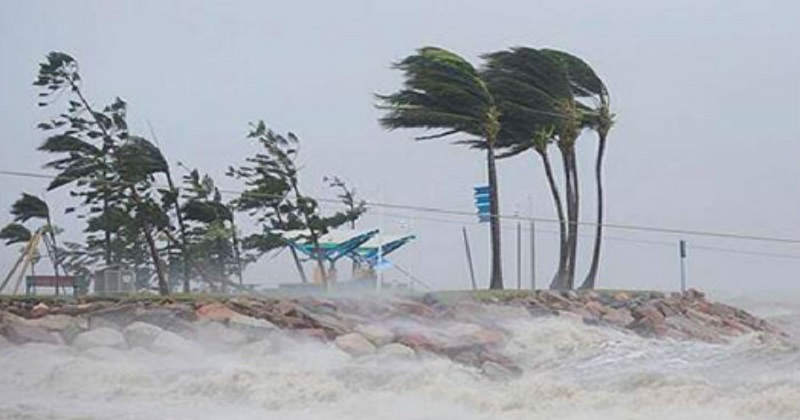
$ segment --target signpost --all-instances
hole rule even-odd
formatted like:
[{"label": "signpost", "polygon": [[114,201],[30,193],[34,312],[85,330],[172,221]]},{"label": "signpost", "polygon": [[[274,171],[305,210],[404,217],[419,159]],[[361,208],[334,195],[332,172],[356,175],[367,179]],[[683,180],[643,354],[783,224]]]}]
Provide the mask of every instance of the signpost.
[{"label": "signpost", "polygon": [[535,251],[535,228],[534,221],[535,220],[531,219],[530,224],[530,254],[531,252],[530,259],[531,283],[531,290],[536,290],[536,274]]},{"label": "signpost", "polygon": [[491,217],[490,212],[490,206],[491,202],[490,189],[488,185],[478,186],[474,187],[474,198],[478,216],[480,223],[484,223],[489,222]]}]

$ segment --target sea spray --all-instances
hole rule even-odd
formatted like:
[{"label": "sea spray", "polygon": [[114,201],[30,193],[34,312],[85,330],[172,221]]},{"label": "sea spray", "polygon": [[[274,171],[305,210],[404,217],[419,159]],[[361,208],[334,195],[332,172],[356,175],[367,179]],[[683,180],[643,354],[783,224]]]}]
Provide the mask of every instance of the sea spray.
[{"label": "sea spray", "polygon": [[[335,342],[289,331],[272,331],[244,342],[230,337],[217,325],[185,337],[181,345],[154,347],[148,342],[121,348],[95,346],[86,348],[42,343],[6,344],[0,347],[0,409],[6,419],[136,419],[147,418],[184,419],[384,419],[632,419],[665,420],[720,418],[736,420],[800,419],[800,348],[795,340],[764,333],[745,334],[720,343],[642,337],[629,330],[600,325],[588,325],[577,317],[542,316],[528,317],[518,311],[492,323],[507,336],[502,351],[521,370],[521,374],[494,378],[485,369],[430,352],[419,352],[413,359],[376,354],[353,357],[340,349]],[[436,331],[453,331],[454,319],[424,320],[413,316],[406,319],[385,316],[379,323],[389,329],[423,324]],[[800,311],[777,314],[800,323]]]}]

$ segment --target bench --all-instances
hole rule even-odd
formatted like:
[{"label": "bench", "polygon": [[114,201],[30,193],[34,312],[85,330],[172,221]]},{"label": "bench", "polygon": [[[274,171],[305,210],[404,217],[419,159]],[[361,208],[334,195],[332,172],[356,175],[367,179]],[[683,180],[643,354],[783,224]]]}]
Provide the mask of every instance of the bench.
[{"label": "bench", "polygon": [[37,287],[48,287],[55,288],[55,293],[58,297],[60,289],[72,288],[73,295],[77,296],[78,290],[76,278],[72,276],[66,276],[32,275],[30,276],[26,276],[26,295],[35,295]]}]

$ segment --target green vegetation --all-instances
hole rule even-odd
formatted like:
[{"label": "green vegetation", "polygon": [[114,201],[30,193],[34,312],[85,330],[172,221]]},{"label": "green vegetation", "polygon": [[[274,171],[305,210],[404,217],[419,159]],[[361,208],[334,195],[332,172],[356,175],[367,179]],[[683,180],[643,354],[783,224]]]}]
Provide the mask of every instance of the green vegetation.
[{"label": "green vegetation", "polygon": [[[303,231],[315,245],[327,230],[346,223],[354,223],[365,211],[364,204],[356,199],[346,184],[337,178],[330,187],[347,192],[342,197],[345,210],[330,216],[322,216],[316,200],[301,193],[300,171],[295,162],[300,140],[292,134],[281,136],[268,129],[263,122],[254,124],[248,138],[260,142],[262,151],[247,159],[244,166],[229,169],[228,176],[244,181],[246,188],[241,195],[225,203],[213,179],[195,169],[187,170],[181,186],[175,185],[168,161],[159,148],[148,139],[130,132],[127,121],[127,103],[119,98],[103,108],[93,106],[85,93],[77,61],[66,53],[54,52],[46,56],[34,85],[39,88],[39,106],[58,109],[57,116],[37,126],[48,135],[38,150],[55,156],[45,167],[56,172],[47,190],[67,187],[75,205],[63,209],[66,214],[74,214],[85,223],[83,243],[68,242],[59,248],[47,203],[27,193],[12,208],[13,222],[0,230],[0,237],[9,245],[29,241],[34,234],[21,223],[40,218],[45,224],[36,230],[45,240],[56,276],[60,269],[67,274],[86,279],[107,268],[122,268],[135,270],[139,289],[147,289],[154,279],[160,295],[172,294],[177,288],[189,294],[192,282],[203,282],[211,292],[223,292],[229,288],[242,288],[242,267],[257,260],[268,252],[289,246],[281,233],[291,230]],[[236,211],[255,216],[263,229],[240,240],[235,220]],[[321,261],[316,261],[323,274],[325,269]]]},{"label": "green vegetation", "polygon": [[[151,140],[130,132],[127,121],[127,103],[118,97],[102,108],[94,105],[87,97],[77,61],[66,53],[54,52],[47,55],[33,84],[39,88],[39,106],[56,110],[56,116],[37,125],[47,135],[39,150],[53,157],[44,167],[56,172],[47,190],[67,188],[74,204],[62,210],[84,222],[84,242],[59,245],[47,202],[26,193],[11,208],[14,221],[0,230],[0,237],[9,245],[28,241],[37,234],[44,238],[54,271],[87,278],[106,268],[134,269],[142,290],[154,281],[161,295],[192,292],[192,284],[204,284],[212,294],[242,287],[242,269],[266,254],[289,247],[302,282],[308,281],[300,256],[287,242],[286,232],[292,231],[317,248],[321,237],[331,229],[347,224],[353,227],[367,207],[344,182],[335,176],[322,180],[337,192],[345,210],[324,216],[317,200],[303,193],[297,161],[300,139],[292,133],[277,134],[262,121],[251,125],[247,140],[259,143],[260,151],[227,171],[228,176],[243,183],[243,192],[226,202],[212,177],[187,167],[177,186],[167,158]],[[491,200],[491,290],[503,289],[499,189],[496,159],[512,158],[530,150],[541,161],[559,221],[559,262],[550,288],[575,289],[580,200],[577,152],[580,135],[588,129],[598,133],[598,148],[594,165],[598,224],[603,222],[602,168],[608,135],[614,121],[607,87],[586,62],[563,51],[518,47],[482,55],[483,66],[475,66],[455,53],[436,47],[424,47],[394,65],[404,76],[400,91],[377,96],[381,125],[390,130],[405,128],[429,130],[416,140],[453,138],[455,143],[485,152]],[[580,288],[595,288],[602,241],[602,225],[597,224],[589,271]],[[258,223],[257,231],[240,234],[237,213]],[[563,176],[558,180],[551,157],[551,144],[559,151]],[[319,256],[314,262],[323,280],[327,279],[325,261]],[[33,231],[24,224],[33,220],[42,222]]]},{"label": "green vegetation", "polygon": [[[457,54],[436,47],[425,47],[395,65],[404,75],[403,88],[396,93],[378,96],[378,108],[386,112],[379,122],[388,129],[407,128],[435,130],[434,134],[415,138],[421,140],[441,138],[464,133],[470,138],[455,141],[487,152],[488,177],[492,200],[490,211],[492,255],[491,289],[503,289],[500,255],[500,238],[497,173],[495,167],[495,158],[510,158],[531,149],[539,156],[543,164],[560,224],[560,254],[558,267],[550,287],[556,289],[574,289],[580,211],[580,194],[576,148],[580,134],[587,129],[596,131],[600,138],[595,167],[597,194],[597,225],[590,269],[581,287],[589,289],[594,288],[600,258],[603,212],[602,163],[608,134],[613,124],[608,92],[605,85],[590,66],[579,58],[562,51],[521,47],[485,54],[483,68],[477,69]],[[548,153],[550,144],[557,146],[562,159],[564,194],[558,184]]]}]

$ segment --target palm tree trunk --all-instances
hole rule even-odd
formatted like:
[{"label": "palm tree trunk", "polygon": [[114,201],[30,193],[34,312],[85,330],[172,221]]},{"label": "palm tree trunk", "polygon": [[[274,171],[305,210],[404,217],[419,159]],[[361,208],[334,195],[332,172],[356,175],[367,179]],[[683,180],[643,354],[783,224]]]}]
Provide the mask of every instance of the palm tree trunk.
[{"label": "palm tree trunk", "polygon": [[551,289],[559,289],[565,278],[566,261],[567,257],[567,224],[564,212],[563,203],[554,174],[551,162],[546,151],[539,153],[543,163],[546,175],[556,209],[559,222],[559,262],[557,270],[551,283]]},{"label": "palm tree trunk", "polygon": [[566,247],[567,255],[565,261],[564,279],[555,289],[572,289],[574,284],[574,262],[576,255],[577,208],[576,195],[575,193],[576,185],[575,179],[576,175],[573,169],[572,159],[571,154],[575,152],[566,147],[560,148],[565,176],[566,195],[567,207],[567,236]]},{"label": "palm tree trunk", "polygon": [[571,172],[573,212],[570,224],[572,228],[569,243],[569,249],[570,255],[569,264],[567,269],[568,277],[568,289],[574,289],[575,285],[575,278],[577,255],[577,251],[579,228],[579,214],[580,210],[579,201],[579,196],[580,192],[579,187],[577,167],[577,160],[574,147],[571,147],[569,155],[569,163]]},{"label": "palm tree trunk", "polygon": [[564,148],[560,148],[563,169],[564,173],[565,195],[567,211],[567,219],[565,249],[564,267],[563,276],[558,284],[550,288],[563,290],[569,288],[569,269],[571,256],[570,247],[573,227],[572,223],[573,217],[573,203],[572,198],[573,194],[572,189],[572,174],[570,170],[570,166],[568,160],[567,152]]},{"label": "palm tree trunk", "polygon": [[487,150],[488,177],[490,193],[490,220],[491,242],[491,266],[490,289],[502,291],[503,287],[501,252],[501,229],[499,215],[499,199],[495,157],[493,142],[488,142],[489,146]]},{"label": "palm tree trunk", "polygon": [[590,268],[586,277],[580,289],[594,289],[599,265],[599,261],[601,249],[604,209],[604,196],[602,178],[602,163],[606,146],[607,133],[599,132],[599,138],[598,151],[595,166],[595,176],[597,196],[597,219],[596,224],[592,258]]}]

